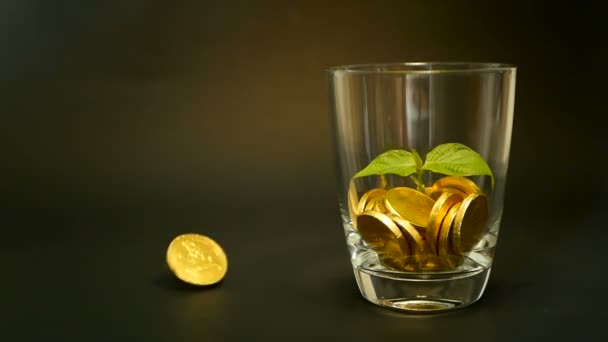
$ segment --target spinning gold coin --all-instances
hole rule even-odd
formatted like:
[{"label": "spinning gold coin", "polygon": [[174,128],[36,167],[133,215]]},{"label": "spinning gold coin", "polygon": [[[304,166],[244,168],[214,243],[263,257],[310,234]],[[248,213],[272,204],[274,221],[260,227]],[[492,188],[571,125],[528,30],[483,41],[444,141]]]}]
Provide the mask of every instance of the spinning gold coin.
[{"label": "spinning gold coin", "polygon": [[170,244],[167,250],[166,260],[168,265],[174,274],[182,281],[195,285],[210,285],[218,282],[224,278],[228,268],[228,263],[227,258],[223,250],[218,243],[208,237],[197,234],[184,234],[175,238]]}]

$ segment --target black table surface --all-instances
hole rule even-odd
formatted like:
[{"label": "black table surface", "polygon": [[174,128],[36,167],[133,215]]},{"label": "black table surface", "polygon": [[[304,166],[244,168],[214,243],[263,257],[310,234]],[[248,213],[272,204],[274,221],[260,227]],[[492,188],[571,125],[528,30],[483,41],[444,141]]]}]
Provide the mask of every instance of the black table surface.
[{"label": "black table surface", "polygon": [[[26,231],[18,236],[9,237],[0,251],[4,269],[0,290],[2,306],[2,332],[18,340],[127,340],[183,340],[308,339],[322,337],[364,341],[377,338],[412,338],[430,340],[512,340],[520,338],[562,339],[607,337],[602,325],[606,304],[605,242],[608,237],[600,210],[585,212],[583,217],[549,217],[541,215],[519,216],[513,207],[505,215],[496,259],[486,292],[478,302],[467,308],[437,315],[412,315],[386,310],[365,301],[358,292],[350,266],[333,197],[320,193],[317,199],[244,201],[201,200],[198,206],[181,203],[150,203],[146,206],[115,208],[82,208],[76,211],[26,211],[20,213],[18,222]],[[224,246],[229,258],[229,272],[221,284],[205,288],[188,286],[176,280],[165,265],[165,248],[175,235],[187,232],[197,232],[212,236]],[[27,233],[28,225],[36,234]],[[593,239],[585,234],[594,231]]]},{"label": "black table surface", "polygon": [[[607,301],[608,227],[605,219],[608,183],[603,175],[608,139],[599,120],[605,114],[603,81],[598,55],[604,39],[602,11],[586,5],[527,2],[521,4],[480,1],[439,3],[422,1],[336,3],[140,1],[0,1],[0,150],[2,157],[0,236],[0,341],[139,341],[308,340],[319,338],[359,341],[397,340],[426,341],[608,340],[605,323]],[[338,214],[325,67],[340,64],[423,60],[462,60],[512,62],[518,66],[515,115],[505,207],[494,267],[484,296],[470,307],[438,315],[409,315],[376,307],[362,298],[355,283]],[[206,289],[188,286],[174,279],[165,263],[165,251],[173,237],[190,231],[210,235],[226,249],[230,267],[224,282]]]}]

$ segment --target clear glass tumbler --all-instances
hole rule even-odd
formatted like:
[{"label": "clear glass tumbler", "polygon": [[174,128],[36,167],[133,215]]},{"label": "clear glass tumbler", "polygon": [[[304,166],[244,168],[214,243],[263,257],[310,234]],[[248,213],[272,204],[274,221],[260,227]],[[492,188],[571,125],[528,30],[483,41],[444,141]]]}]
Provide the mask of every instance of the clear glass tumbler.
[{"label": "clear glass tumbler", "polygon": [[348,248],[356,280],[363,297],[375,304],[400,310],[419,312],[434,312],[462,307],[477,301],[483,293],[491,270],[502,213],[512,127],[516,70],[513,65],[482,63],[400,63],[339,66],[327,69],[333,125],[339,188],[339,204]]}]

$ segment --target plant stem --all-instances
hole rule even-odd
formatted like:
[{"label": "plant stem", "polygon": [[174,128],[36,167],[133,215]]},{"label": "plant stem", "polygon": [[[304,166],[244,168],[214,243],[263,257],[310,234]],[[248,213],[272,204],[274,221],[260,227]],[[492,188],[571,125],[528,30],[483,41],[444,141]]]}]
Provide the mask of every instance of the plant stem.
[{"label": "plant stem", "polygon": [[425,186],[423,180],[424,172],[422,169],[418,169],[420,170],[417,170],[418,176],[417,186],[419,191],[426,194],[426,191]]},{"label": "plant stem", "polygon": [[421,192],[426,194],[425,186],[423,181],[424,171],[422,168],[423,166],[423,162],[420,156],[416,150],[412,149],[411,153],[413,154],[415,162],[416,162],[416,170],[418,178],[416,180],[413,176],[412,179],[416,184],[417,186],[417,190]]}]

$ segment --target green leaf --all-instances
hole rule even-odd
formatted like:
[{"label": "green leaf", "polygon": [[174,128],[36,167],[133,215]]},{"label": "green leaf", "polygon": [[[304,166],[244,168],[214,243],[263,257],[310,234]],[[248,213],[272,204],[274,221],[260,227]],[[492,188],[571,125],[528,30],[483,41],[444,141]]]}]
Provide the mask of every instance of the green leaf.
[{"label": "green leaf", "polygon": [[492,187],[494,187],[494,177],[490,168],[483,158],[476,152],[463,144],[455,143],[448,143],[437,146],[427,154],[425,163],[422,169],[453,176],[489,175],[492,180]]},{"label": "green leaf", "polygon": [[403,150],[390,150],[379,155],[373,160],[362,170],[355,174],[354,178],[357,178],[372,175],[394,174],[406,177],[416,172],[416,162],[414,156],[410,152]]}]

